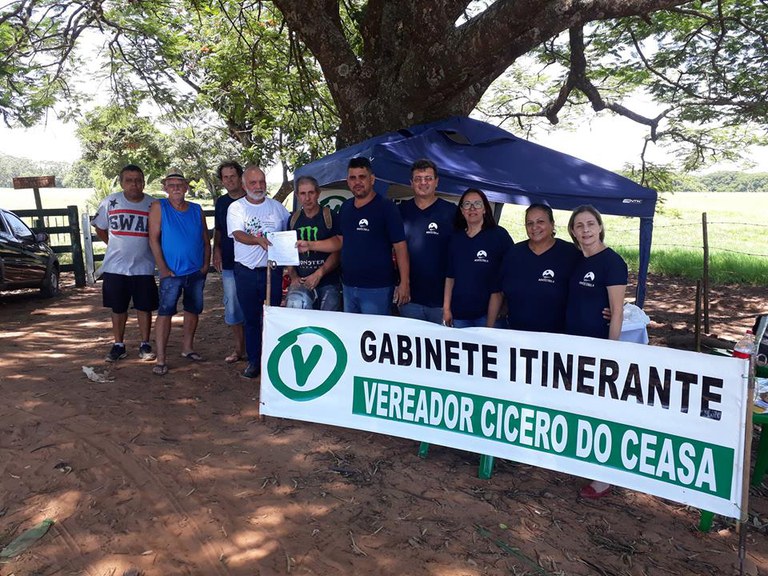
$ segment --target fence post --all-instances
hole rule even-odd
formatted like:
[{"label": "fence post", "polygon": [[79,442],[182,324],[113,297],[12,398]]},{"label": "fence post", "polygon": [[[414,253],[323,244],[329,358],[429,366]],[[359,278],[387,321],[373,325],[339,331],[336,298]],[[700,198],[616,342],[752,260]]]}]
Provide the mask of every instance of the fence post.
[{"label": "fence post", "polygon": [[703,252],[703,310],[704,332],[708,334],[712,332],[710,330],[709,313],[709,253],[708,238],[707,217],[707,213],[703,211],[702,216]]},{"label": "fence post", "polygon": [[72,261],[75,278],[75,285],[78,287],[84,287],[86,283],[85,268],[83,260],[83,252],[80,235],[78,212],[77,206],[71,205],[67,207],[71,241],[72,243]]},{"label": "fence post", "polygon": [[93,244],[90,223],[90,218],[87,211],[81,216],[82,234],[85,263],[85,270],[86,282],[90,285],[95,284],[94,272],[95,268],[93,254]]},{"label": "fence post", "polygon": [[695,352],[701,352],[701,304],[702,282],[700,279],[696,281],[696,292],[695,311],[694,324],[695,346]]}]

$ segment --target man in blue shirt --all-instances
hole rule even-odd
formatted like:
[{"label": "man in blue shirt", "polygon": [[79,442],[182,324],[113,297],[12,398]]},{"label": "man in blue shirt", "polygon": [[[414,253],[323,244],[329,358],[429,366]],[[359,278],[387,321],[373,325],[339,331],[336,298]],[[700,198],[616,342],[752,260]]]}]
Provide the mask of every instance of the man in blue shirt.
[{"label": "man in blue shirt", "polygon": [[[375,192],[373,188],[375,178],[368,158],[357,157],[350,161],[348,166],[347,185],[354,196],[342,204],[340,211],[340,230],[338,236],[320,241],[298,241],[299,252],[315,251],[330,252],[341,250],[342,281],[345,312],[385,315],[389,313],[392,301],[399,305],[407,304],[410,300],[409,260],[402,220],[396,206],[390,201]],[[392,260],[393,249],[400,282],[395,289],[395,272]]]},{"label": "man in blue shirt", "polygon": [[457,209],[454,204],[437,197],[436,191],[439,181],[436,164],[426,159],[415,161],[411,168],[411,184],[414,195],[413,199],[400,203],[399,208],[403,220],[410,263],[410,280],[411,302],[400,305],[400,314],[405,317],[424,320],[439,324],[442,322],[443,310],[444,287],[447,267],[449,242],[453,227],[453,222]]},{"label": "man in blue shirt", "polygon": [[194,337],[204,302],[203,296],[205,281],[211,258],[211,251],[206,220],[200,205],[186,200],[185,196],[188,189],[188,181],[179,170],[171,169],[161,181],[168,198],[152,203],[149,216],[149,243],[156,262],[159,274],[159,305],[156,323],[157,358],[152,373],[159,376],[167,374],[166,351],[171,329],[171,320],[177,309],[178,300],[183,295],[183,340],[181,356],[191,361],[199,361],[203,358],[194,349]]}]

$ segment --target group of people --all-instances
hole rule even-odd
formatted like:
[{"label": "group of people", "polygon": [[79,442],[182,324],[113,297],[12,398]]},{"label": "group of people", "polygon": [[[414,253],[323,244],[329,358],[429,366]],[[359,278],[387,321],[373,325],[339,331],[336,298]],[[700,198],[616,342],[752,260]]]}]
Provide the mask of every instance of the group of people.
[{"label": "group of people", "polygon": [[[291,215],[282,204],[266,195],[266,175],[258,166],[241,167],[236,161],[220,164],[217,174],[227,193],[217,198],[212,252],[202,208],[184,198],[189,184],[181,172],[173,169],[161,180],[168,199],[156,200],[143,194],[144,176],[139,166],[128,165],[119,173],[122,191],[105,198],[93,220],[97,235],[108,244],[103,266],[103,304],[112,310],[113,343],[106,360],[116,361],[126,356],[124,333],[130,301],[137,311],[141,340],[138,357],[154,361],[153,374],[167,374],[167,342],[179,299],[183,296],[184,329],[181,356],[193,362],[203,359],[194,348],[194,336],[202,306],[205,281],[210,263],[222,274],[225,323],[232,327],[233,351],[224,359],[227,364],[249,359],[242,376],[256,379],[260,374],[263,307],[270,286],[269,303],[280,305],[284,272],[290,281],[285,306],[368,314],[391,314],[457,327],[492,327],[618,339],[621,331],[623,301],[628,277],[626,262],[604,243],[605,231],[600,213],[590,205],[574,209],[567,226],[572,243],[555,237],[553,210],[545,204],[533,204],[524,212],[527,241],[515,244],[506,230],[497,223],[487,196],[479,189],[466,189],[456,205],[438,197],[439,177],[437,166],[430,160],[417,160],[411,167],[412,198],[397,205],[374,190],[376,179],[368,158],[352,158],[347,169],[347,184],[352,195],[336,213],[320,205],[320,188],[316,179],[306,176],[297,179],[296,192],[299,208]],[[269,232],[296,229],[300,264],[285,270],[268,266]],[[582,488],[582,496],[596,498],[608,493],[609,486],[594,482]],[[154,352],[150,343],[151,312],[157,311]],[[159,271],[159,291],[155,283],[154,268]]]}]

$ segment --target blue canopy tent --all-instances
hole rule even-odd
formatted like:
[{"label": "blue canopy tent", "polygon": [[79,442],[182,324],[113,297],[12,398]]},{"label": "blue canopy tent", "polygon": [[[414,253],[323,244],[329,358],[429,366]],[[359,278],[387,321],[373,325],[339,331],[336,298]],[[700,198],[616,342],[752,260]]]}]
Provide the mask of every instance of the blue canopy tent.
[{"label": "blue canopy tent", "polygon": [[439,193],[460,196],[469,186],[483,190],[492,202],[518,204],[545,203],[555,209],[571,210],[582,204],[591,204],[602,213],[640,218],[639,237],[639,265],[636,304],[641,307],[644,303],[655,207],[657,196],[656,191],[641,186],[624,177],[584,161],[519,138],[498,127],[466,117],[452,117],[447,119],[383,134],[346,148],[304,166],[295,172],[295,178],[306,175],[315,177],[321,186],[344,185],[349,159],[359,156],[370,158],[376,178],[376,192],[390,195],[393,187],[408,187],[410,182],[410,166],[416,159],[427,158],[435,162],[439,171]]}]

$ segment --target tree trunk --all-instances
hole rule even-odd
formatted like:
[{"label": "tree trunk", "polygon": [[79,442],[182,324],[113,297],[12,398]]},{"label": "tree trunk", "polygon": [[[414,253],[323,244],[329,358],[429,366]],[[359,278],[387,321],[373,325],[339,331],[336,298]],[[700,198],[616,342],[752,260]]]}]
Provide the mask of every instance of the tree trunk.
[{"label": "tree trunk", "polygon": [[454,115],[469,115],[493,81],[521,56],[563,31],[592,21],[644,14],[682,4],[687,0],[498,0],[482,12],[468,19],[463,17],[469,1],[447,0],[369,0],[354,23],[363,45],[357,52],[349,40],[348,22],[342,22],[338,0],[274,0],[290,27],[297,32],[321,66],[340,116],[340,127],[336,142],[339,148],[377,134]]}]

